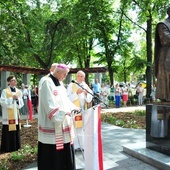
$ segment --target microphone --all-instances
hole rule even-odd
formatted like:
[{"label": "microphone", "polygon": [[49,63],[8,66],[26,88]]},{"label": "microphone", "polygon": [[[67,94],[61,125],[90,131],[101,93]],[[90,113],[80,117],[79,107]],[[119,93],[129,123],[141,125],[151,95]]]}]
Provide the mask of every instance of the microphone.
[{"label": "microphone", "polygon": [[75,115],[81,113],[82,109],[78,110],[74,109],[70,112],[73,113]]},{"label": "microphone", "polygon": [[77,83],[73,80],[70,82],[75,83]]},{"label": "microphone", "polygon": [[72,80],[71,82],[76,84],[82,88],[82,86],[78,83],[76,81]]}]

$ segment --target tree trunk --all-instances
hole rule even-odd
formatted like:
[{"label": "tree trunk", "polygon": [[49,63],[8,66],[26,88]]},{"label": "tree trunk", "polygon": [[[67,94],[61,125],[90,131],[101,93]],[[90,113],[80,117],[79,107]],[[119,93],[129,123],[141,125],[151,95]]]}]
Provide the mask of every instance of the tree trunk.
[{"label": "tree trunk", "polygon": [[152,71],[152,36],[151,38],[152,32],[152,18],[150,15],[150,19],[147,20],[147,30],[146,34],[147,48],[147,61],[148,65],[147,63],[146,74],[147,90],[146,97],[149,98],[150,98],[151,91],[151,87]]}]

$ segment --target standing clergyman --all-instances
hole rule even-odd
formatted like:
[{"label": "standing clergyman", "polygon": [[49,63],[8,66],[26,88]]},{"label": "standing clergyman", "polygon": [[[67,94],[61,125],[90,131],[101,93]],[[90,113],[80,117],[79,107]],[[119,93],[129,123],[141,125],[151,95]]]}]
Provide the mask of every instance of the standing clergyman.
[{"label": "standing clergyman", "polygon": [[62,82],[66,77],[69,71],[68,65],[62,64],[58,64],[53,73],[48,76],[43,82],[39,91],[39,97],[38,120],[38,170],[75,170],[75,160],[73,143],[74,135],[73,119],[70,112],[74,109],[78,109],[69,99],[67,95],[66,90]]}]

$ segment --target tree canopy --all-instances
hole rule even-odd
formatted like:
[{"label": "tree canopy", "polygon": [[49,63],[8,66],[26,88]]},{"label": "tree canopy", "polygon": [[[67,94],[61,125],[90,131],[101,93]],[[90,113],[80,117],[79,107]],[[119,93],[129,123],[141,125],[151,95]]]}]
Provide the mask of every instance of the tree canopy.
[{"label": "tree canopy", "polygon": [[28,66],[48,69],[53,62],[62,62],[82,68],[89,68],[98,65],[106,66],[108,70],[110,83],[113,84],[115,79],[126,82],[130,80],[130,76],[132,73],[136,75],[145,74],[148,85],[148,94],[150,93],[152,81],[152,76],[154,29],[157,22],[166,17],[166,10],[169,5],[167,1],[149,0],[145,1],[127,0],[72,0],[48,0],[44,1],[38,0],[9,0],[11,1],[1,0],[0,3],[0,23],[1,27],[0,32],[0,54],[1,64],[8,65],[13,65]]}]

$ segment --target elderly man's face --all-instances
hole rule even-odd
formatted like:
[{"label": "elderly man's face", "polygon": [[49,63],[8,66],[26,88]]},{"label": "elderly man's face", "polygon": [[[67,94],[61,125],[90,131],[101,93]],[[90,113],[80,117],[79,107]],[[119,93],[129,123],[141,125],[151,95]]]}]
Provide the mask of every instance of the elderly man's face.
[{"label": "elderly man's face", "polygon": [[78,73],[76,76],[76,80],[78,83],[82,83],[84,81],[85,77],[82,73]]},{"label": "elderly man's face", "polygon": [[64,71],[57,71],[56,75],[55,76],[59,81],[63,81],[66,77],[68,73],[68,71],[66,70],[62,70]]}]

